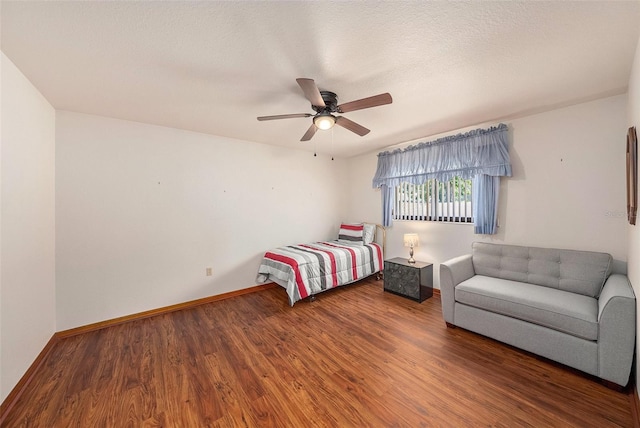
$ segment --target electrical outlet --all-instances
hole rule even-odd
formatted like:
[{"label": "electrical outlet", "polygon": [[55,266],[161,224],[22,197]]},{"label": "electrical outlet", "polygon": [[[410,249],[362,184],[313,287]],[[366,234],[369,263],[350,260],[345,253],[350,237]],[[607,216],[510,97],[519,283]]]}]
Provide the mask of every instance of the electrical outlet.
[{"label": "electrical outlet", "polygon": [[212,276],[212,269],[213,268],[210,267],[206,268],[206,276]]}]

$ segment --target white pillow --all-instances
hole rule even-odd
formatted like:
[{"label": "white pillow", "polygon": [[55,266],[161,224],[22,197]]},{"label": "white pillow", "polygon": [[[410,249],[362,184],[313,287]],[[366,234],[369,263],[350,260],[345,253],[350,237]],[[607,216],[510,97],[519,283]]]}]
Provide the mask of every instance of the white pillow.
[{"label": "white pillow", "polygon": [[363,236],[364,245],[365,244],[369,244],[373,242],[375,237],[376,228],[376,224],[372,224],[364,223]]}]

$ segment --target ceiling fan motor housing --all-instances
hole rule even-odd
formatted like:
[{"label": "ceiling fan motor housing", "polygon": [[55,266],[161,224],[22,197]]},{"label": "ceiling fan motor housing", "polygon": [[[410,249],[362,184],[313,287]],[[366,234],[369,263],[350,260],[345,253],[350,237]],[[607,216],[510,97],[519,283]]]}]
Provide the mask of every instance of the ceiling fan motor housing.
[{"label": "ceiling fan motor housing", "polygon": [[337,105],[338,107],[337,98],[338,98],[336,94],[332,92],[328,91],[320,91],[320,93],[326,106],[316,106],[312,105],[312,107],[317,113],[328,112],[328,113],[337,112]]}]

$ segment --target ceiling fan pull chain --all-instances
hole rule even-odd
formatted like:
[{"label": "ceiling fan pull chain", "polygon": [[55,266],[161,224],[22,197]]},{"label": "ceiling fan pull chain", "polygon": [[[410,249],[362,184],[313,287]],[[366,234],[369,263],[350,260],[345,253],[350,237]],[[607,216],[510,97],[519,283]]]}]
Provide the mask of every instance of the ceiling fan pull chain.
[{"label": "ceiling fan pull chain", "polygon": [[333,162],[334,158],[334,128],[331,128],[331,152],[332,156],[331,159]]}]

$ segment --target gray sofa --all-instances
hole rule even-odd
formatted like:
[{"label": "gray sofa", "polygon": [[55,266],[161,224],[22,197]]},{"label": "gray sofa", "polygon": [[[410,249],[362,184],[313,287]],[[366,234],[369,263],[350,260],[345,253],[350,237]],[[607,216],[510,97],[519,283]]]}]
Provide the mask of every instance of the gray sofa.
[{"label": "gray sofa", "polygon": [[443,316],[448,326],[458,326],[556,361],[622,386],[628,383],[634,354],[635,336],[635,296],[626,275],[611,274],[612,256],[603,253],[494,244],[476,242],[472,246],[472,254],[457,257],[440,265],[440,281]]}]

